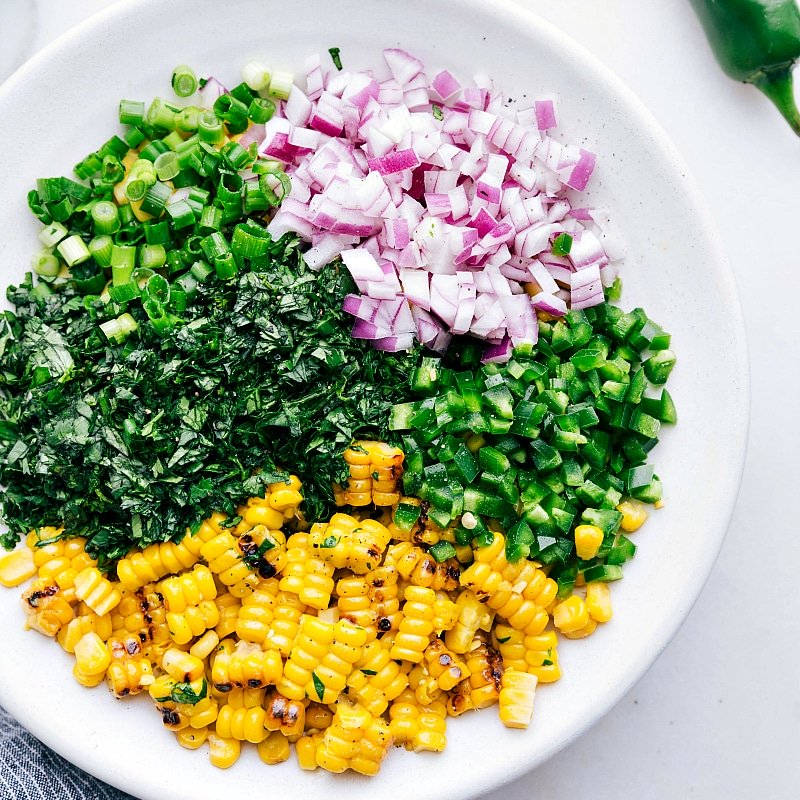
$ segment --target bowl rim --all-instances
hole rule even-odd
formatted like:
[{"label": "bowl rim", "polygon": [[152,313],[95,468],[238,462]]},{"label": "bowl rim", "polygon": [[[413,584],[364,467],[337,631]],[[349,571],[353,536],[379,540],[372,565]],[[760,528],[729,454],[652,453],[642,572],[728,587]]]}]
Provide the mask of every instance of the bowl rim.
[{"label": "bowl rim", "polygon": [[[610,711],[643,677],[681,628],[699,597],[714,567],[732,519],[746,461],[750,418],[750,369],[743,310],[734,275],[715,221],[688,166],[659,121],[619,76],[593,53],[554,24],[511,0],[492,0],[492,15],[500,22],[520,26],[532,34],[549,39],[569,58],[584,65],[620,101],[624,111],[652,136],[653,146],[673,174],[680,174],[684,193],[690,199],[700,226],[708,236],[706,244],[714,259],[708,265],[729,298],[734,368],[743,378],[741,390],[735,395],[735,419],[731,424],[731,435],[737,446],[730,456],[724,495],[726,510],[713,531],[705,533],[707,544],[701,562],[695,565],[681,585],[682,614],[675,615],[655,651],[639,652],[627,661],[624,676],[565,737],[544,748],[529,760],[472,777],[470,786],[446,797],[470,798],[498,789],[530,771],[576,740]],[[154,14],[163,0],[119,0],[111,6],[93,14],[60,35],[17,68],[0,86],[0,106],[55,56],[92,37],[97,32],[133,14]],[[46,745],[73,764],[103,781],[124,791],[131,789],[123,771],[116,770],[110,761],[101,762],[91,753],[80,748],[64,727],[40,727],[35,713],[15,700],[14,693],[0,682],[0,703],[12,716]],[[437,0],[461,13],[486,15],[486,3],[482,0]]]}]

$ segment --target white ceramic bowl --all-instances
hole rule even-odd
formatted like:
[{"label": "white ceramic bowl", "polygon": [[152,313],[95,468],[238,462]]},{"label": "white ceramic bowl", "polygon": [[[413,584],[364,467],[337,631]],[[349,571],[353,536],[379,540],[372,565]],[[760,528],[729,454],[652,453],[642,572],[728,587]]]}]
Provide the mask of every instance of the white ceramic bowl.
[{"label": "white ceramic bowl", "polygon": [[171,67],[182,62],[233,85],[244,62],[256,56],[277,67],[299,70],[306,55],[339,46],[347,68],[382,67],[381,49],[401,45],[423,58],[430,68],[445,67],[468,79],[477,71],[489,72],[508,95],[523,102],[548,93],[558,96],[561,132],[600,154],[589,200],[610,208],[630,252],[623,268],[625,306],[641,305],[672,334],[679,361],[669,386],[680,412],[680,425],[665,434],[654,459],[664,483],[666,504],[636,536],[639,554],[613,589],[615,618],[588,640],[561,644],[562,681],[539,689],[533,726],[525,732],[504,730],[492,709],[449,721],[447,750],[442,754],[390,753],[377,779],[300,772],[294,759],[274,768],[261,765],[252,748],[235,767],[223,773],[209,766],[204,753],[178,748],[145,699],[117,703],[102,687],[91,692],[78,687],[70,676],[71,661],[53,642],[23,629],[16,591],[0,591],[0,702],[40,739],[73,762],[110,783],[149,800],[243,797],[256,788],[269,796],[321,798],[465,798],[496,787],[543,761],[595,722],[634,684],[672,637],[699,594],[721,544],[738,487],[746,440],[748,381],[743,328],[734,285],[713,226],[682,161],[655,122],[617,78],[557,30],[506,2],[471,0],[380,2],[213,0],[140,0],[119,5],[72,31],[23,67],[0,91],[0,134],[4,158],[0,228],[0,262],[3,285],[19,278],[28,265],[39,226],[26,209],[26,193],[37,177],[68,173],[72,165],[116,130],[117,100],[168,95]]}]

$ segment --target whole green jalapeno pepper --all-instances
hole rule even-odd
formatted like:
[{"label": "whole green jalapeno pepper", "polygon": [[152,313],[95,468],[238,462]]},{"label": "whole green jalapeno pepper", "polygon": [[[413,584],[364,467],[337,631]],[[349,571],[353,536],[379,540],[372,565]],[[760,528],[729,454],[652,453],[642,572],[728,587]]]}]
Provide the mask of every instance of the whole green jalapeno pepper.
[{"label": "whole green jalapeno pepper", "polygon": [[795,63],[800,57],[800,11],[796,0],[690,0],[704,28],[714,53],[722,69],[733,79],[752,84],[762,91],[775,105],[796,133],[800,136],[800,115],[793,95],[792,70]]}]

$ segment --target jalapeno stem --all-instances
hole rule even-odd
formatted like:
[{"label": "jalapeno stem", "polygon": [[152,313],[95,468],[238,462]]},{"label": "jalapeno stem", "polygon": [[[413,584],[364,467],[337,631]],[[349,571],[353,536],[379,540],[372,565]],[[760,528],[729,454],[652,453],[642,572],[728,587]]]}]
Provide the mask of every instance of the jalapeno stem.
[{"label": "jalapeno stem", "polygon": [[750,81],[769,98],[792,128],[796,134],[800,135],[800,111],[797,106],[794,94],[792,66],[788,66],[780,69],[760,73]]}]

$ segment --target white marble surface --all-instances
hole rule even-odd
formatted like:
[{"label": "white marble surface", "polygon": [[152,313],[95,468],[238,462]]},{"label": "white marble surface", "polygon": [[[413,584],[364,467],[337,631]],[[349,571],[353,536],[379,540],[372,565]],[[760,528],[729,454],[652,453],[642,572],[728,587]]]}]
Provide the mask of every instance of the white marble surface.
[{"label": "white marble surface", "polygon": [[[789,800],[799,797],[800,773],[800,595],[796,573],[800,562],[800,525],[794,510],[800,437],[800,324],[795,301],[800,294],[800,252],[796,232],[800,219],[800,142],[755,90],[732,83],[718,71],[686,0],[518,0],[568,32],[616,71],[659,119],[685,157],[706,196],[721,229],[742,293],[749,336],[753,390],[750,448],[739,499],[728,537],[706,588],[682,630],[642,681],[591,731],[540,768],[493,795],[489,800],[566,797],[731,800]],[[65,30],[112,3],[108,0],[0,0],[0,79]]]}]

